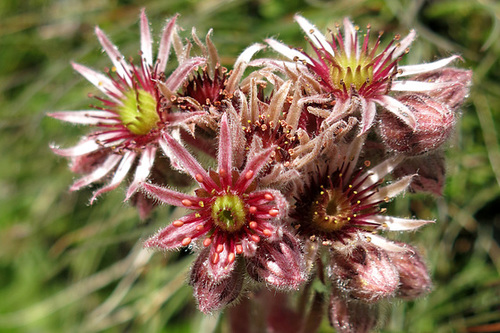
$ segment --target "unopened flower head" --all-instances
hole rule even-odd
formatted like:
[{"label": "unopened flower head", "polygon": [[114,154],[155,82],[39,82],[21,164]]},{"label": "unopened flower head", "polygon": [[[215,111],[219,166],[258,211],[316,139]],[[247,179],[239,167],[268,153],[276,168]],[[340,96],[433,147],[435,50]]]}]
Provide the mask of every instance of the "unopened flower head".
[{"label": "unopened flower head", "polygon": [[[139,182],[144,181],[152,168],[161,134],[166,127],[186,120],[192,114],[173,114],[169,112],[169,101],[162,96],[158,88],[158,81],[174,91],[178,89],[189,73],[204,62],[204,58],[192,58],[185,61],[165,80],[165,71],[176,26],[176,17],[169,20],[163,31],[156,61],[153,62],[152,49],[153,42],[147,18],[143,10],[140,18],[141,36],[141,58],[138,66],[124,57],[101,30],[97,26],[95,30],[98,39],[113,65],[104,75],[80,64],[73,63],[73,68],[100,90],[104,97],[95,96],[100,105],[93,106],[94,110],[52,112],[48,116],[73,123],[95,126],[95,130],[82,139],[78,145],[69,149],[52,148],[57,154],[73,158],[73,170],[88,170],[85,176],[72,185],[71,190],[76,190],[100,180],[116,169],[112,181],[94,194],[92,201],[100,194],[115,188],[124,180],[137,159],[141,159],[135,173],[135,178],[127,193],[127,199],[134,193]],[[85,165],[92,160],[92,165]]]}]

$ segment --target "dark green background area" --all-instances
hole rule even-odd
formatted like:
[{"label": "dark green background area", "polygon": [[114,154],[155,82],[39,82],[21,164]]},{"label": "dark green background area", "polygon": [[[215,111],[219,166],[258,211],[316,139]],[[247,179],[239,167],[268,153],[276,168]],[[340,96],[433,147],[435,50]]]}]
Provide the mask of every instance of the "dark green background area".
[{"label": "dark green background area", "polygon": [[[164,207],[157,210],[148,221],[140,221],[135,210],[123,201],[124,188],[102,196],[91,208],[87,203],[95,187],[68,194],[73,178],[64,159],[53,154],[48,147],[53,141],[67,146],[75,143],[85,128],[73,126],[45,117],[45,112],[84,109],[92,102],[86,95],[96,90],[72,70],[69,61],[76,61],[97,69],[109,66],[109,59],[103,55],[94,34],[94,26],[99,25],[126,56],[137,57],[139,45],[138,19],[140,8],[145,7],[153,28],[153,36],[158,37],[166,19],[179,12],[182,37],[188,38],[193,25],[201,38],[212,27],[214,40],[225,66],[230,66],[245,47],[271,36],[295,46],[306,46],[300,28],[293,21],[293,14],[299,12],[324,31],[347,16],[362,28],[370,23],[374,31],[384,30],[388,39],[395,33],[405,34],[414,27],[420,36],[402,62],[410,64],[431,61],[454,54],[461,54],[464,60],[454,65],[474,70],[474,84],[455,133],[446,146],[448,178],[443,199],[420,195],[408,195],[393,202],[391,208],[399,215],[438,220],[413,234],[394,234],[389,237],[411,242],[425,254],[436,286],[430,295],[414,302],[396,302],[384,304],[384,332],[468,332],[495,332],[494,323],[500,327],[500,152],[499,145],[500,115],[500,3],[493,0],[452,0],[434,1],[404,0],[288,1],[266,0],[242,1],[204,0],[119,1],[77,0],[44,1],[40,0],[4,1],[0,3],[0,332],[195,332],[228,331],[221,315],[205,317],[197,312],[185,275],[193,258],[186,252],[163,254],[142,251],[142,241],[180,212]],[[325,320],[322,332],[333,331]]]}]

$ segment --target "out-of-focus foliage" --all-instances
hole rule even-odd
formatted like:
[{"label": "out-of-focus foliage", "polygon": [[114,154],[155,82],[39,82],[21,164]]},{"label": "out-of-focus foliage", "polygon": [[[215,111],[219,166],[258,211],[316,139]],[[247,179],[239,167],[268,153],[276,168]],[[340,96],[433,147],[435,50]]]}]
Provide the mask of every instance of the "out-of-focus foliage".
[{"label": "out-of-focus foliage", "polygon": [[[185,276],[192,259],[187,252],[162,254],[142,250],[142,241],[179,213],[166,207],[157,210],[149,220],[141,222],[134,209],[122,201],[123,189],[105,195],[91,207],[87,205],[93,189],[72,193],[66,192],[73,179],[65,160],[52,154],[48,146],[51,142],[72,144],[82,130],[43,116],[47,111],[84,109],[91,101],[85,96],[94,89],[72,71],[69,62],[73,60],[97,69],[109,66],[96,41],[93,28],[99,24],[127,56],[138,57],[138,20],[140,7],[145,6],[154,30],[158,34],[167,18],[179,11],[182,36],[188,38],[193,25],[202,37],[210,28],[214,28],[213,39],[225,65],[230,65],[247,45],[273,35],[289,44],[306,47],[301,31],[293,21],[293,14],[299,12],[324,31],[347,15],[362,28],[370,23],[374,30],[405,34],[414,27],[420,36],[404,61],[417,63],[459,53],[464,59],[455,65],[474,70],[474,85],[455,134],[447,147],[448,178],[444,198],[437,199],[420,195],[397,200],[392,208],[405,214],[409,211],[421,219],[435,218],[437,223],[406,237],[426,255],[435,283],[434,291],[428,296],[415,302],[387,304],[384,332],[494,332],[500,330],[500,151],[499,147],[500,107],[500,4],[493,0],[319,0],[299,1],[257,0],[241,1],[219,0],[120,1],[74,0],[56,1],[40,0],[18,1],[10,0],[0,2],[0,300],[0,332],[206,332],[227,330],[222,315],[204,317],[197,312]],[[322,332],[332,331],[325,319]]]}]

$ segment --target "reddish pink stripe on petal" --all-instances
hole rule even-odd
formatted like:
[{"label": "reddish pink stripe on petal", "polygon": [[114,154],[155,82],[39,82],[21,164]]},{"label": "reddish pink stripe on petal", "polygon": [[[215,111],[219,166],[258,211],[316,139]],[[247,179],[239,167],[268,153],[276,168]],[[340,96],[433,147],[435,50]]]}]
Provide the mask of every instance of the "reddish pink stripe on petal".
[{"label": "reddish pink stripe on petal", "polygon": [[84,111],[61,111],[49,113],[47,115],[53,118],[72,123],[77,124],[93,125],[106,124],[111,124],[109,125],[121,123],[116,114],[106,111],[86,110]]},{"label": "reddish pink stripe on petal", "polygon": [[156,153],[157,148],[152,146],[148,146],[142,154],[135,172],[134,179],[127,190],[125,201],[127,201],[136,191],[141,183],[145,181],[149,175],[155,159]]},{"label": "reddish pink stripe on petal", "polygon": [[111,80],[107,77],[102,74],[95,71],[85,66],[76,63],[72,63],[72,67],[96,87],[105,94],[116,103],[121,104],[121,102],[113,96],[122,96],[121,90],[117,89]]},{"label": "reddish pink stripe on petal", "polygon": [[140,26],[140,32],[141,48],[142,56],[145,61],[149,66],[153,66],[152,49],[152,45],[153,41],[152,41],[149,23],[147,18],[144,7],[141,11]]},{"label": "reddish pink stripe on petal", "polygon": [[125,153],[119,165],[116,170],[112,180],[109,184],[95,192],[90,201],[92,205],[96,198],[103,193],[110,191],[116,188],[123,180],[127,175],[134,162],[135,158],[137,154],[131,151],[127,151],[129,152]]},{"label": "reddish pink stripe on petal", "polygon": [[163,30],[158,53],[157,58],[157,66],[156,71],[158,76],[162,72],[164,72],[168,61],[171,46],[172,42],[172,37],[175,30],[177,15],[170,19],[167,24]]},{"label": "reddish pink stripe on petal", "polygon": [[[175,191],[171,190],[167,188],[147,183],[142,183],[140,186],[146,193],[150,195],[164,203],[172,205],[182,207],[186,206],[181,202],[184,200],[188,200],[192,202],[197,203],[198,201],[198,197],[189,195]],[[196,208],[199,206],[195,206],[192,208]]]},{"label": "reddish pink stripe on petal", "polygon": [[119,52],[117,47],[110,41],[106,35],[100,28],[96,26],[95,31],[97,37],[103,48],[115,67],[117,72],[121,78],[125,79],[131,87],[132,82],[128,73],[130,71],[130,67],[124,60],[124,56]]},{"label": "reddish pink stripe on petal", "polygon": [[168,89],[172,91],[176,91],[187,78],[190,73],[194,70],[200,65],[205,63],[206,59],[199,57],[195,57],[187,60],[177,67],[177,68],[168,78],[165,83]]},{"label": "reddish pink stripe on petal", "polygon": [[182,226],[178,227],[171,224],[161,230],[155,235],[147,240],[144,245],[144,247],[153,247],[163,249],[175,249],[183,246],[182,242],[187,238],[191,238],[191,242],[201,236],[197,230],[198,223],[184,223]]},{"label": "reddish pink stripe on petal", "polygon": [[240,177],[238,181],[235,186],[235,187],[243,192],[245,191],[268,161],[271,154],[274,150],[275,146],[269,148],[256,155],[250,160],[247,163],[244,170],[241,172]]},{"label": "reddish pink stripe on petal", "polygon": [[70,191],[75,191],[92,183],[102,178],[108,174],[118,163],[122,159],[121,155],[112,154],[98,167],[91,173],[83,177],[78,180],[70,187]]},{"label": "reddish pink stripe on petal", "polygon": [[232,162],[232,148],[231,139],[227,119],[227,115],[228,114],[224,113],[221,119],[220,124],[219,144],[218,163],[218,171],[224,170],[225,172],[223,178],[221,175],[221,187],[225,188],[226,186],[231,184]]},{"label": "reddish pink stripe on petal", "polygon": [[98,150],[103,147],[96,143],[94,138],[86,138],[73,147],[62,149],[54,145],[49,146],[53,152],[59,155],[67,157],[72,157],[81,156]]},{"label": "reddish pink stripe on petal", "polygon": [[210,188],[210,190],[214,188],[218,189],[219,188],[205,170],[198,162],[185,148],[169,135],[165,132],[164,137],[167,144],[166,147],[161,147],[168,150],[164,152],[169,156],[173,156],[177,162],[181,164],[185,171],[189,173],[193,179],[198,179],[200,174],[204,181],[200,185],[206,189]]}]

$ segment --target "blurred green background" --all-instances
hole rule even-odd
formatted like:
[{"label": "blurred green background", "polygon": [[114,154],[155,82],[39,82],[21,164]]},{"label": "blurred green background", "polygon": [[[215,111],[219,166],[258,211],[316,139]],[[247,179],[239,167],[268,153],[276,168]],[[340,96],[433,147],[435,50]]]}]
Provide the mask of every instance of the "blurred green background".
[{"label": "blurred green background", "polygon": [[[435,284],[433,293],[415,302],[385,304],[384,332],[500,332],[500,155],[498,133],[500,126],[500,2],[493,0],[312,0],[306,1],[250,0],[246,1],[214,0],[109,1],[87,0],[3,0],[0,5],[0,332],[226,332],[227,328],[220,315],[205,317],[197,312],[185,276],[193,257],[184,252],[165,255],[142,250],[141,241],[169,221],[175,212],[166,207],[157,210],[149,220],[141,222],[135,210],[122,201],[124,188],[105,195],[91,207],[87,204],[94,188],[68,194],[73,178],[64,159],[53,154],[47,146],[53,141],[68,147],[86,130],[45,117],[46,111],[86,109],[91,101],[86,95],[95,89],[71,69],[69,62],[73,60],[97,69],[109,66],[109,60],[102,53],[94,34],[94,26],[99,25],[126,56],[137,56],[139,41],[138,19],[140,8],[145,7],[157,38],[166,19],[179,11],[183,37],[189,37],[193,25],[201,38],[212,27],[214,40],[225,66],[230,66],[245,46],[271,36],[297,46],[305,46],[302,32],[293,21],[293,14],[299,12],[323,30],[349,15],[361,28],[371,23],[374,31],[385,30],[388,39],[395,33],[405,34],[414,27],[420,35],[403,61],[408,64],[430,61],[453,54],[461,54],[464,61],[454,65],[474,70],[474,84],[455,133],[447,146],[448,175],[444,198],[410,194],[393,202],[394,208],[407,217],[409,211],[419,218],[436,218],[437,223],[410,235],[394,235],[399,239],[409,241],[425,253]],[[333,332],[325,319],[321,332]]]}]

